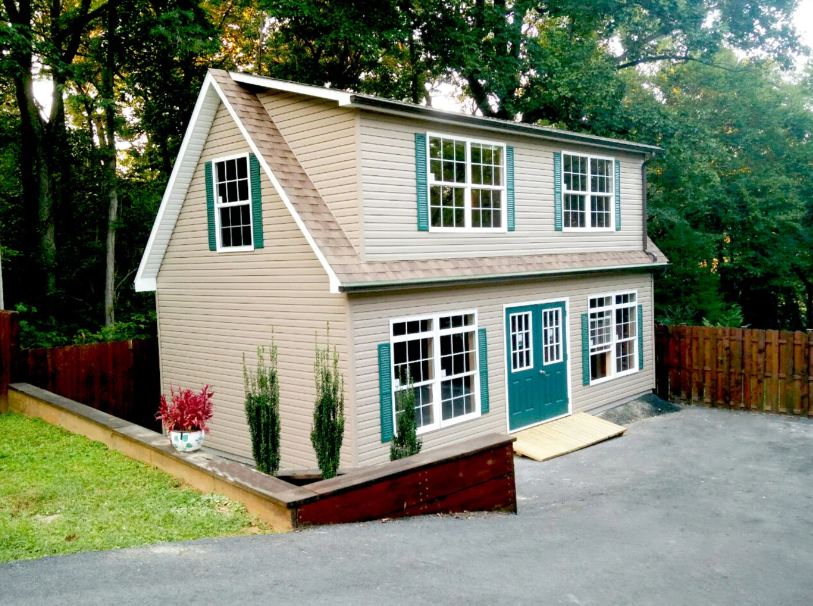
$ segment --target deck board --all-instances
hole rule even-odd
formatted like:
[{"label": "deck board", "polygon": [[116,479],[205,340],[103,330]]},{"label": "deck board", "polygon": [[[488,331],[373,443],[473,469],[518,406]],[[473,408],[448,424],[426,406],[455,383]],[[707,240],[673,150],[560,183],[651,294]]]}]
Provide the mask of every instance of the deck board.
[{"label": "deck board", "polygon": [[516,440],[514,447],[515,454],[524,456],[539,461],[543,461],[567,454],[575,451],[624,434],[626,428],[585,413],[579,413],[520,431],[515,434]]}]

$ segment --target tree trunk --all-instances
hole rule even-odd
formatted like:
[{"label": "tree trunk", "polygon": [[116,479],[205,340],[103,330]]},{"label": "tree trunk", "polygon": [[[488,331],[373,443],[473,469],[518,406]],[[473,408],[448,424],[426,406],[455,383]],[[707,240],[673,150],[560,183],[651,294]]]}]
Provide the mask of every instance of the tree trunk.
[{"label": "tree trunk", "polygon": [[50,137],[36,104],[33,89],[33,78],[29,64],[28,69],[19,77],[15,78],[15,90],[21,118],[23,184],[24,194],[29,210],[31,232],[35,234],[39,252],[38,268],[41,273],[42,281],[37,289],[39,295],[48,298],[56,292],[56,251],[51,166],[49,160]]},{"label": "tree trunk", "polygon": [[116,145],[116,110],[114,80],[116,52],[115,43],[115,33],[117,25],[117,14],[115,4],[111,3],[108,7],[107,16],[107,53],[105,65],[102,71],[102,93],[105,102],[106,136],[106,157],[104,163],[105,182],[107,187],[108,211],[106,246],[104,303],[105,315],[105,326],[109,327],[115,323],[115,253],[116,225],[118,216],[117,168]]}]

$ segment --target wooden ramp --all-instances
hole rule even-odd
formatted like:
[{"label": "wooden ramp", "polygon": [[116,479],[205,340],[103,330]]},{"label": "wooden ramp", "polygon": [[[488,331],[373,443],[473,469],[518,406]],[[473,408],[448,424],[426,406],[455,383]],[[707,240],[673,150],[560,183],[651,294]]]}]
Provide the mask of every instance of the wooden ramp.
[{"label": "wooden ramp", "polygon": [[626,428],[600,418],[584,413],[577,414],[539,425],[513,434],[516,438],[514,445],[514,453],[539,461],[543,461],[567,454],[623,434]]}]

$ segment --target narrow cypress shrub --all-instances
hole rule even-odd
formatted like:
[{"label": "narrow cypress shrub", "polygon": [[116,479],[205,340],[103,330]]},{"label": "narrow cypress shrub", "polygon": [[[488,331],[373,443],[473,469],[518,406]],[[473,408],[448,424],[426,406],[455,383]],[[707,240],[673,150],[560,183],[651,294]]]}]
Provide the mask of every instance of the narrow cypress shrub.
[{"label": "narrow cypress shrub", "polygon": [[314,370],[316,387],[316,397],[311,438],[320,471],[324,479],[336,477],[339,466],[341,445],[343,440],[344,424],[344,381],[339,369],[339,356],[335,346],[331,354],[328,333],[328,341],[324,349],[316,345]]},{"label": "narrow cypress shrub", "polygon": [[269,354],[269,366],[266,366],[265,356],[266,352],[261,345],[257,350],[257,368],[253,372],[247,368],[244,354],[243,361],[245,392],[245,410],[250,430],[253,456],[257,469],[268,474],[275,475],[279,469],[280,459],[280,443],[279,388],[277,365],[277,348],[272,339]]},{"label": "narrow cypress shrub", "polygon": [[391,443],[390,457],[392,461],[420,453],[422,442],[417,436],[417,420],[415,408],[416,396],[411,378],[408,382],[408,388],[400,391],[396,392],[396,423],[397,431]]}]

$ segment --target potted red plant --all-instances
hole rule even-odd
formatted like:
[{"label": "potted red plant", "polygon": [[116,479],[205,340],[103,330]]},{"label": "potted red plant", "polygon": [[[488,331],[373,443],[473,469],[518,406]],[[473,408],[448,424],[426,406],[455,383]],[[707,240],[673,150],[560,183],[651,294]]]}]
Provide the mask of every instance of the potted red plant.
[{"label": "potted red plant", "polygon": [[170,388],[170,401],[163,395],[161,396],[160,407],[155,419],[160,420],[168,435],[170,442],[178,452],[192,452],[198,450],[203,444],[205,433],[208,432],[207,423],[213,415],[211,398],[214,394],[206,384],[199,393],[191,389]]}]

